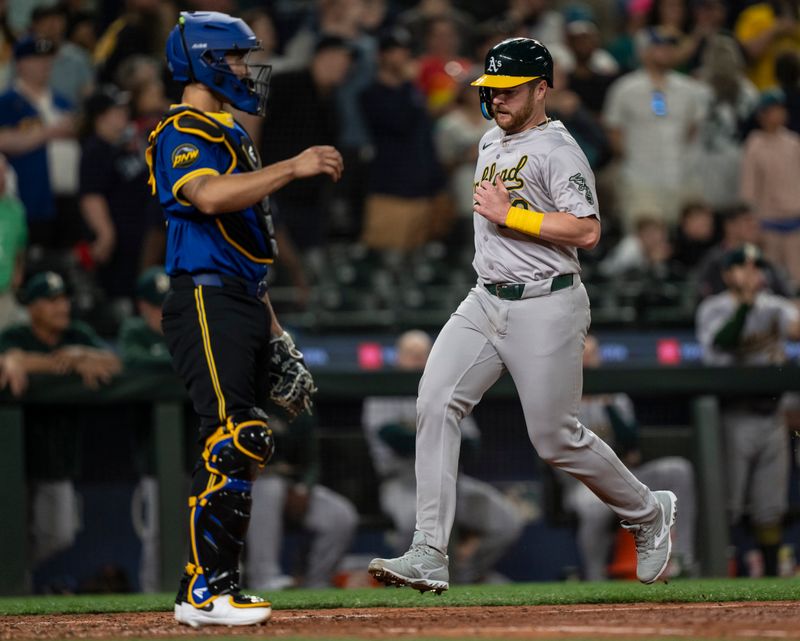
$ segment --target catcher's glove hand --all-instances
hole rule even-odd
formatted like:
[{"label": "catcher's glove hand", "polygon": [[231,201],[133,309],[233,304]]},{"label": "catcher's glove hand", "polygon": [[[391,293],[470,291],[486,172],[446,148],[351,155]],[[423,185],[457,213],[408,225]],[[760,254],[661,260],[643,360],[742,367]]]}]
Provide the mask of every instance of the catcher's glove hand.
[{"label": "catcher's glove hand", "polygon": [[272,351],[270,359],[269,381],[270,387],[270,399],[285,410],[292,420],[305,410],[311,415],[312,401],[311,397],[317,390],[312,377],[303,360],[303,355],[296,347],[290,335],[284,331],[281,335],[270,340],[270,344]]}]

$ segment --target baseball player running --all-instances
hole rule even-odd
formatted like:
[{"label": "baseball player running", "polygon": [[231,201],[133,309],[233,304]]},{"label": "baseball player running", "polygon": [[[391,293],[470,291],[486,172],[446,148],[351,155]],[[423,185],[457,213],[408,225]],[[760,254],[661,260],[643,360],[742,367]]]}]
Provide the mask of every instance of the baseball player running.
[{"label": "baseball player running", "polygon": [[417,523],[412,546],[401,558],[372,560],[368,572],[384,583],[440,592],[449,588],[447,547],[456,507],[456,481],[460,440],[459,424],[506,369],[510,372],[519,392],[531,441],[542,459],[581,480],[614,511],[635,537],[638,559],[637,576],[644,583],[654,583],[667,567],[671,550],[670,530],[676,519],[676,497],[671,491],[653,492],[636,479],[602,440],[579,422],[577,416],[582,390],[582,351],[590,319],[588,296],[580,281],[577,248],[592,248],[599,240],[600,226],[593,174],[582,151],[561,122],[548,119],[544,102],[553,77],[553,61],[547,49],[534,39],[516,38],[497,43],[487,54],[484,74],[473,83],[479,89],[483,114],[497,123],[481,140],[475,179],[475,268],[479,281],[440,332],[421,379],[417,404],[416,472],[417,486]]},{"label": "baseball player running", "polygon": [[341,155],[333,147],[312,147],[293,158],[261,168],[254,145],[242,127],[222,107],[227,104],[254,115],[265,115],[269,66],[248,64],[248,54],[261,48],[251,29],[240,19],[216,12],[184,12],[168,37],[165,54],[174,80],[185,84],[181,104],[173,106],[151,134],[147,154],[151,183],[167,218],[166,271],[171,278],[171,289],[163,305],[162,327],[175,369],[184,381],[200,422],[200,437],[205,449],[194,470],[190,499],[190,557],[174,606],[176,620],[194,627],[208,624],[245,625],[263,622],[272,614],[269,602],[239,592],[239,559],[250,516],[252,482],[272,455],[273,443],[263,406],[268,396],[294,414],[309,406],[313,383],[293,342],[272,313],[263,280],[275,255],[272,225],[265,197],[293,180],[325,173],[337,181],[342,171]]}]

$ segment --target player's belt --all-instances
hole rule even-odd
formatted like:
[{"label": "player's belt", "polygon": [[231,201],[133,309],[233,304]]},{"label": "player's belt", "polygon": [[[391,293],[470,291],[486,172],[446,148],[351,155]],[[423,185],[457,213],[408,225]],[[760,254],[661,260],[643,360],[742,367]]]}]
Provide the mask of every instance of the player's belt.
[{"label": "player's belt", "polygon": [[173,288],[200,286],[228,288],[257,298],[261,298],[267,290],[267,285],[265,279],[259,282],[255,282],[240,278],[212,273],[201,273],[197,274],[183,274],[172,278],[172,282]]},{"label": "player's belt", "polygon": [[[526,286],[526,283],[499,283],[497,284],[485,284],[484,286],[489,293],[503,300],[519,300],[523,298]],[[550,288],[548,293],[552,293],[572,286],[574,281],[574,274],[563,274],[552,278]]]}]

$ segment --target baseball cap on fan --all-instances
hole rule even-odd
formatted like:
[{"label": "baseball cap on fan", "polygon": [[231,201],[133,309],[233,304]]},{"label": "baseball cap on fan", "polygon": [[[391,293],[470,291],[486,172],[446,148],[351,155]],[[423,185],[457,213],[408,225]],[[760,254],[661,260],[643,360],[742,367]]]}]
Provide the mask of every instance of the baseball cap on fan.
[{"label": "baseball cap on fan", "polygon": [[137,280],[136,291],[136,297],[159,308],[162,305],[170,288],[170,280],[163,267],[158,266],[154,266],[143,272]]},{"label": "baseball cap on fan", "polygon": [[47,271],[32,276],[25,285],[22,291],[21,299],[24,304],[28,305],[42,298],[52,299],[66,294],[66,286],[63,277],[55,272]]},{"label": "baseball cap on fan", "polygon": [[55,54],[57,48],[55,44],[52,40],[31,36],[27,36],[22,38],[14,44],[13,51],[14,60],[20,60],[27,57],[34,56],[51,56]]},{"label": "baseball cap on fan", "polygon": [[565,30],[568,35],[573,36],[588,34],[598,34],[598,28],[594,19],[594,13],[590,7],[581,3],[578,3],[567,6],[564,10]]},{"label": "baseball cap on fan", "polygon": [[747,243],[743,245],[730,250],[723,256],[722,265],[725,270],[738,265],[743,265],[749,262],[753,263],[757,267],[763,268],[767,266],[767,262],[763,257],[762,253],[758,246],[751,243]]}]

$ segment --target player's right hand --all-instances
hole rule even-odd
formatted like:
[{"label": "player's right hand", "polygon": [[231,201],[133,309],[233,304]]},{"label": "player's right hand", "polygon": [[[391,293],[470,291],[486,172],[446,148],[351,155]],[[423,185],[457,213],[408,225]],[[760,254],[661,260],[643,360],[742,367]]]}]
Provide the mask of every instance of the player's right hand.
[{"label": "player's right hand", "polygon": [[333,146],[314,146],[305,150],[293,158],[294,166],[294,173],[296,178],[302,178],[314,176],[323,173],[328,174],[334,181],[338,181],[341,177],[343,169],[343,160],[341,154]]}]

